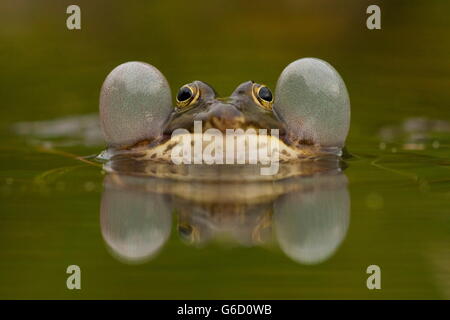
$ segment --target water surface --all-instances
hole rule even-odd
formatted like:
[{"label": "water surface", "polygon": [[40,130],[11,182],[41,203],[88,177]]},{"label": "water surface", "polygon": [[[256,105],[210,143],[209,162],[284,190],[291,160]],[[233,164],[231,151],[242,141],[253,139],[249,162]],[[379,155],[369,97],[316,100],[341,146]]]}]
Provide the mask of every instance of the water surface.
[{"label": "water surface", "polygon": [[[64,26],[64,5],[51,6],[50,2],[1,3],[0,8],[0,93],[2,101],[0,128],[0,298],[269,298],[273,299],[322,298],[450,298],[450,114],[449,5],[441,1],[384,3],[382,31],[370,32],[365,27],[365,1],[350,2],[347,7],[316,2],[298,4],[292,1],[281,2],[267,15],[266,8],[229,0],[225,6],[204,1],[197,9],[177,4],[117,4],[97,3],[82,2],[83,26],[80,32],[68,32]],[[312,55],[328,61],[340,72],[348,87],[352,106],[352,121],[347,146],[352,157],[346,160],[347,169],[334,174],[271,185],[247,186],[246,195],[265,195],[257,201],[244,199],[219,206],[209,203],[215,190],[226,198],[236,196],[236,188],[202,190],[202,185],[181,186],[124,177],[116,179],[95,162],[77,160],[78,156],[96,155],[105,148],[93,129],[96,121],[89,115],[97,111],[100,86],[110,69],[127,60],[141,60],[154,64],[166,75],[174,92],[178,86],[196,79],[207,81],[227,96],[239,83],[251,79],[275,87],[277,77],[285,65],[298,58]],[[82,269],[82,291],[66,290],[66,268],[73,263]],[[382,269],[382,290],[368,290],[366,268],[374,263]],[[62,119],[59,123],[66,133],[38,128],[55,128],[55,122],[30,126],[29,122]],[[180,37],[188,29],[202,41],[180,42]],[[195,223],[203,233],[195,243],[188,225]],[[248,213],[227,215],[222,211]],[[213,219],[204,213],[214,211]],[[189,200],[198,195],[196,204]],[[163,190],[177,190],[169,195]]]}]

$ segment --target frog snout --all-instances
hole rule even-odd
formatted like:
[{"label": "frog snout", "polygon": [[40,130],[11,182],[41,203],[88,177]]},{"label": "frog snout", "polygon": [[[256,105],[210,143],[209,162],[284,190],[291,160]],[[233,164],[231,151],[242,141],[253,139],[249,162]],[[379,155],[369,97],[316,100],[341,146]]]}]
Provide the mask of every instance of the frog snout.
[{"label": "frog snout", "polygon": [[203,120],[206,128],[210,127],[220,129],[218,130],[224,131],[227,129],[232,129],[241,128],[243,123],[245,123],[244,115],[237,107],[231,104],[223,103],[215,104],[211,106],[207,113],[204,114]]}]

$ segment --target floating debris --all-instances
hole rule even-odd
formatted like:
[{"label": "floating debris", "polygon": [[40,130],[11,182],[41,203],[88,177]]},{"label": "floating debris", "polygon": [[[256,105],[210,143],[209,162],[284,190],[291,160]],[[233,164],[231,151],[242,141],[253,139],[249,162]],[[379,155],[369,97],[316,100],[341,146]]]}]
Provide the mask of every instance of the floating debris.
[{"label": "floating debris", "polygon": [[[450,122],[443,120],[438,120],[423,118],[407,118],[399,125],[395,125],[385,126],[380,129],[378,135],[381,140],[379,147],[381,150],[385,150],[389,144],[395,144],[400,146],[404,150],[413,150],[418,151],[425,150],[427,146],[436,149],[441,148],[441,142],[435,139],[442,136],[442,133],[450,133]],[[394,147],[390,149],[394,154],[397,150]]]},{"label": "floating debris", "polygon": [[39,139],[41,144],[45,144],[51,146],[69,146],[82,144],[88,146],[99,146],[104,144],[103,137],[100,128],[98,116],[97,114],[88,114],[84,115],[70,116],[52,120],[28,122],[23,122],[15,123],[12,127],[12,129],[17,135],[28,136]]}]

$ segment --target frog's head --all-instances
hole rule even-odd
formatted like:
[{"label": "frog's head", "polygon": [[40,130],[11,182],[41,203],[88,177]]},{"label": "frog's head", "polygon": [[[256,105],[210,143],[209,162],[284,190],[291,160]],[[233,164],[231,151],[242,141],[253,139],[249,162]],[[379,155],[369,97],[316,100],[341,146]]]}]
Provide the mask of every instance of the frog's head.
[{"label": "frog's head", "polygon": [[[274,96],[267,86],[250,81],[240,84],[228,98],[220,97],[211,86],[201,81],[195,81],[182,86],[178,91],[174,105],[172,101],[170,87],[164,76],[153,66],[139,62],[128,62],[117,67],[107,77],[103,85],[100,100],[101,125],[108,147],[113,150],[160,149],[170,154],[171,136],[176,129],[183,129],[194,135],[194,125],[197,121],[202,123],[202,130],[216,129],[223,133],[228,129],[266,129],[269,135],[272,129],[278,129],[277,139],[281,144],[287,159],[308,155],[319,150],[331,150],[335,153],[339,153],[344,144],[349,129],[350,111],[349,99],[344,82],[334,68],[322,60],[308,58],[295,61],[284,69],[278,81]],[[157,160],[163,155],[160,151],[151,156]]]},{"label": "frog's head", "polygon": [[194,133],[194,121],[201,121],[203,131],[212,128],[217,129],[224,133],[229,129],[241,129],[245,130],[249,128],[260,129],[279,129],[283,135],[284,129],[284,125],[275,115],[272,108],[273,102],[273,95],[268,87],[251,81],[243,83],[236,88],[229,98],[225,98],[219,97],[215,90],[209,85],[201,81],[195,81],[181,87],[176,98],[176,106],[173,111],[164,127],[164,134],[170,135],[177,129],[183,128]]}]

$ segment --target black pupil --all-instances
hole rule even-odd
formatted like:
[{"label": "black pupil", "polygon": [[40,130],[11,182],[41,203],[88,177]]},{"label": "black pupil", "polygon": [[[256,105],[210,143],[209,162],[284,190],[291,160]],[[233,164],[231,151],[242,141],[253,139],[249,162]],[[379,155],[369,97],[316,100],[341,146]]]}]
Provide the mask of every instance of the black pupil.
[{"label": "black pupil", "polygon": [[260,98],[264,100],[269,102],[272,101],[272,94],[269,88],[265,87],[262,87],[259,91],[258,93]]},{"label": "black pupil", "polygon": [[181,87],[179,91],[177,97],[178,101],[185,101],[192,97],[192,92],[190,88],[186,87]]}]

